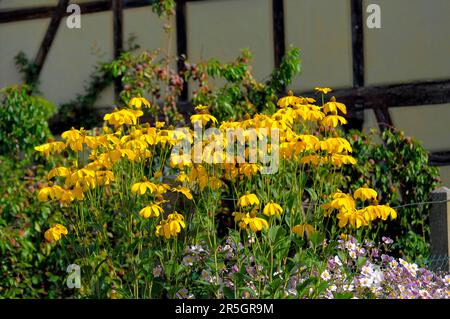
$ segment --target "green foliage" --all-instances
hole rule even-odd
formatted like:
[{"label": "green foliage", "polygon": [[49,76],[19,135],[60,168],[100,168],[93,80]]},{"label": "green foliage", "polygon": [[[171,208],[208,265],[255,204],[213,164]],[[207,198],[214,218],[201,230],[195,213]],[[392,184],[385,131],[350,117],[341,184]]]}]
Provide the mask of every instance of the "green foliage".
[{"label": "green foliage", "polygon": [[[239,119],[245,116],[257,113],[272,113],[276,110],[277,94],[285,89],[291,82],[293,78],[300,70],[299,50],[293,47],[283,59],[279,67],[274,70],[267,81],[263,82],[259,82],[255,80],[251,72],[251,67],[249,63],[252,57],[250,51],[244,50],[232,63],[221,63],[216,59],[211,59],[207,62],[196,64],[186,64],[185,80],[191,79],[197,82],[198,89],[194,90],[193,95],[193,104],[196,105],[202,104],[211,107],[210,112],[220,120],[231,119]],[[212,82],[220,79],[222,84],[215,88]]]},{"label": "green foliage", "polygon": [[[354,156],[359,160],[355,166],[346,168],[346,174],[353,183],[353,187],[359,187],[367,183],[379,193],[379,201],[390,203],[392,207],[415,203],[420,203],[430,201],[430,193],[438,186],[439,176],[438,168],[428,165],[428,153],[419,141],[407,136],[402,132],[393,129],[378,133],[374,131],[367,135],[355,130],[351,131],[348,135],[348,139],[352,144]],[[429,205],[419,204],[396,208],[398,215],[397,219],[380,225],[379,237],[388,236],[394,239],[395,243],[394,247],[398,253],[410,259],[423,263],[428,256],[429,230]],[[348,183],[347,189],[351,187]],[[382,141],[377,143],[377,139]]]},{"label": "green foliage", "polygon": [[48,220],[53,220],[58,214],[46,204],[39,203],[36,197],[36,192],[43,173],[41,167],[27,167],[23,161],[18,163],[8,158],[0,156],[0,170],[3,176],[0,180],[0,256],[0,294],[0,298],[54,298],[64,296],[64,290],[65,270],[68,264],[64,257],[64,250],[59,246],[52,246],[44,242],[43,232],[48,226]]},{"label": "green foliage", "polygon": [[153,0],[152,5],[152,11],[158,15],[160,17],[165,16],[169,16],[174,15],[175,1],[176,0]]},{"label": "green foliage", "polygon": [[161,50],[146,51],[137,55],[130,52],[125,52],[117,59],[105,66],[105,70],[109,70],[112,76],[120,78],[123,86],[123,90],[120,95],[123,103],[127,103],[133,96],[145,96],[153,106],[151,116],[162,116],[166,122],[173,122],[182,123],[183,119],[180,114],[184,111],[178,108],[177,101],[183,92],[185,82],[190,82],[194,87],[192,101],[194,106],[202,104],[208,106],[212,115],[220,120],[233,118],[237,119],[260,112],[273,113],[276,108],[277,94],[290,84],[293,78],[300,70],[299,49],[292,48],[283,59],[279,68],[275,69],[265,82],[257,82],[252,74],[250,62],[252,57],[250,51],[245,50],[233,61],[229,63],[224,63],[214,58],[197,64],[186,62],[184,70],[180,73],[172,67],[175,61]]},{"label": "green foliage", "polygon": [[15,63],[19,71],[22,75],[24,83],[25,83],[29,86],[30,90],[34,92],[37,88],[39,84],[37,71],[37,67],[35,63],[31,62],[23,51],[20,51],[15,57]]},{"label": "green foliage", "polygon": [[55,106],[41,97],[32,96],[29,87],[25,86],[13,86],[5,88],[0,91],[0,154],[13,156],[17,158],[26,156],[33,152],[34,146],[44,143],[51,135],[48,125],[47,120],[55,111]]}]

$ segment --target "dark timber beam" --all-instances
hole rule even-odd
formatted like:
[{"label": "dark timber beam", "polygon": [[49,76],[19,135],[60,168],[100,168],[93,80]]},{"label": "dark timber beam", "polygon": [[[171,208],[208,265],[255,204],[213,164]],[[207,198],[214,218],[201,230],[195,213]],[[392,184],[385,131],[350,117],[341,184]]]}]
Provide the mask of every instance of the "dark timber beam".
[{"label": "dark timber beam", "polygon": [[[44,6],[40,7],[26,8],[16,9],[12,9],[0,10],[0,24],[4,23],[20,21],[46,18],[50,18],[55,10],[55,6]],[[112,6],[111,0],[104,0],[102,1],[95,1],[84,3],[79,4],[81,10],[81,14],[88,14],[107,11],[111,10]],[[151,5],[154,0],[130,0],[124,1],[123,8],[125,9],[142,7]],[[70,14],[64,11],[64,17]]]},{"label": "dark timber beam", "polygon": [[[187,55],[187,35],[186,12],[186,0],[176,0],[176,33],[177,55],[178,58],[177,67],[178,72],[181,76],[185,70],[185,59]],[[188,86],[187,81],[183,80],[183,89],[180,97],[181,101],[186,101],[188,98]]]},{"label": "dark timber beam", "polygon": [[[373,109],[382,108],[414,106],[438,104],[450,103],[450,79],[445,80],[424,82],[418,82],[403,84],[398,84],[378,86],[369,86],[357,88],[339,89],[335,90],[330,94],[335,96],[338,100],[352,107],[357,100],[364,100],[364,109]],[[310,96],[314,96],[316,92],[311,91],[307,92],[300,92],[299,95]]]},{"label": "dark timber beam", "polygon": [[273,35],[274,57],[274,64],[276,68],[280,66],[282,59],[285,54],[285,40],[284,17],[284,0],[272,0],[272,7],[273,29]]},{"label": "dark timber beam", "polygon": [[[113,41],[114,45],[114,57],[115,59],[119,58],[123,50],[123,0],[112,0],[113,20],[113,29],[114,37]],[[116,101],[119,101],[120,92],[122,91],[121,78],[119,77],[114,79],[114,89]]]},{"label": "dark timber beam", "polygon": [[48,53],[52,44],[58,29],[63,16],[66,10],[69,0],[59,0],[58,4],[53,11],[50,23],[47,30],[35,59],[34,63],[36,67],[36,72],[35,76],[38,78],[46,59]]},{"label": "dark timber beam", "polygon": [[447,151],[433,152],[429,154],[429,162],[431,165],[440,166],[446,166],[450,165],[450,150]]},{"label": "dark timber beam", "polygon": [[363,87],[365,82],[364,57],[364,39],[363,16],[363,9],[362,0],[351,0],[351,14],[352,36],[352,50],[353,72],[353,87]]},{"label": "dark timber beam", "polygon": [[[352,58],[353,80],[353,87],[357,88],[364,87],[365,83],[364,45],[363,11],[362,0],[350,0],[351,14],[352,49]],[[354,119],[348,124],[352,127],[361,129],[364,121],[364,102],[361,98],[355,101],[352,107],[355,114]]]}]

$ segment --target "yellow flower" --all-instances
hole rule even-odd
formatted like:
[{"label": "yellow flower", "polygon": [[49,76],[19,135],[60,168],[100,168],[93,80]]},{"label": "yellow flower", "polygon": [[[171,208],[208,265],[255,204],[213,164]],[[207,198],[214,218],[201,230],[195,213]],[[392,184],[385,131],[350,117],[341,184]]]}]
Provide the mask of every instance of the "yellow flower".
[{"label": "yellow flower", "polygon": [[189,174],[189,180],[193,182],[194,180],[198,183],[200,190],[203,190],[208,184],[208,180],[209,180],[207,171],[206,170],[202,165],[198,165],[194,168],[192,168]]},{"label": "yellow flower", "polygon": [[167,184],[163,183],[161,184],[157,184],[157,189],[156,193],[157,195],[161,195],[165,193],[172,188]]},{"label": "yellow flower", "polygon": [[239,227],[243,229],[246,229],[249,225],[251,230],[255,232],[260,231],[264,228],[269,228],[269,226],[266,220],[265,219],[254,216],[254,213],[250,214],[248,213],[234,212],[233,214],[235,221],[235,222],[239,222]]},{"label": "yellow flower", "polygon": [[139,109],[140,109],[142,104],[147,107],[150,108],[150,103],[145,98],[141,97],[135,97],[131,99],[128,105],[131,106],[133,106]]},{"label": "yellow flower", "polygon": [[313,226],[309,224],[301,224],[297,225],[292,228],[292,232],[299,235],[302,238],[304,238],[305,233],[307,237],[310,237],[313,233],[314,235],[315,230]]},{"label": "yellow flower", "polygon": [[397,213],[394,209],[387,205],[370,205],[361,210],[366,220],[370,222],[378,218],[385,220],[390,216],[392,220],[393,219],[397,218]]},{"label": "yellow flower", "polygon": [[208,106],[200,105],[199,105],[194,108],[194,109],[198,111],[202,111],[208,109]]},{"label": "yellow flower", "polygon": [[186,225],[184,221],[184,217],[180,214],[176,212],[173,213],[168,215],[167,219],[162,220],[156,227],[156,231],[155,232],[157,237],[164,237],[168,239],[172,237],[176,237]]},{"label": "yellow flower", "polygon": [[349,164],[353,165],[357,162],[355,158],[351,156],[347,155],[336,154],[332,154],[330,160],[332,164],[333,165],[339,167],[343,165],[344,164]]},{"label": "yellow flower", "polygon": [[84,143],[90,148],[94,150],[98,148],[98,147],[102,145],[100,138],[96,136],[85,136],[84,139]]},{"label": "yellow flower", "polygon": [[38,194],[38,200],[43,202],[44,201],[48,201],[50,198],[51,200],[58,199],[58,200],[64,195],[65,191],[61,186],[57,185],[52,185],[54,186],[45,187],[40,190]]},{"label": "yellow flower", "polygon": [[160,129],[164,127],[165,126],[165,122],[158,121],[155,123],[155,127],[158,129]]},{"label": "yellow flower", "polygon": [[316,150],[319,150],[326,151],[329,153],[335,153],[352,152],[352,148],[350,144],[346,139],[338,137],[334,138],[329,138],[325,140],[318,142],[315,146]]},{"label": "yellow flower", "polygon": [[306,156],[305,156],[300,159],[300,163],[304,164],[308,164],[316,166],[318,165],[320,161],[320,157],[317,155],[308,155]]},{"label": "yellow flower", "polygon": [[260,171],[261,167],[261,165],[253,163],[242,163],[239,167],[239,173],[245,175],[246,177],[250,177],[255,175]]},{"label": "yellow flower", "polygon": [[315,87],[315,91],[325,94],[327,94],[333,90],[331,88],[323,87]]},{"label": "yellow flower", "polygon": [[208,183],[210,188],[214,190],[217,190],[223,187],[223,185],[222,181],[218,178],[214,176],[213,176],[209,179]]},{"label": "yellow flower", "polygon": [[[248,213],[238,212],[233,212],[232,214],[234,217],[234,221],[237,222],[242,222],[245,218],[249,218],[250,217]],[[247,226],[245,225],[247,224],[243,223],[241,228],[245,228]]]},{"label": "yellow flower", "polygon": [[185,196],[186,196],[187,199],[192,200],[193,198],[193,197],[189,189],[185,187],[181,186],[177,186],[177,187],[171,189],[172,192],[176,192],[181,193]]},{"label": "yellow flower", "polygon": [[154,183],[147,181],[143,181],[145,182],[137,183],[133,184],[131,189],[132,193],[138,193],[141,195],[145,194],[148,189],[150,193],[155,193],[158,191],[158,187]]},{"label": "yellow flower", "polygon": [[257,217],[249,217],[242,220],[248,225],[249,225],[251,230],[255,232],[261,231],[264,228],[269,228],[268,222],[265,219]]},{"label": "yellow flower", "polygon": [[265,206],[263,210],[263,214],[267,216],[278,216],[282,214],[283,212],[283,210],[281,206],[275,203],[271,202]]},{"label": "yellow flower", "polygon": [[52,169],[51,169],[47,175],[47,179],[49,179],[49,180],[54,177],[57,176],[61,177],[65,177],[69,175],[70,174],[70,170],[68,168],[64,167],[57,167]]},{"label": "yellow flower", "polygon": [[360,199],[364,201],[369,200],[375,200],[377,197],[377,192],[374,190],[370,188],[366,187],[363,187],[359,188],[354,192],[353,197],[356,199]]},{"label": "yellow flower", "polygon": [[324,105],[323,110],[326,113],[338,114],[337,113],[338,108],[343,114],[346,114],[347,113],[346,106],[342,103],[336,102],[336,101],[335,97],[332,97],[329,102],[328,102]]},{"label": "yellow flower", "polygon": [[341,192],[337,192],[333,194],[333,199],[332,201],[328,203],[323,205],[322,207],[327,210],[326,215],[329,215],[332,209],[333,210],[334,209],[346,212],[347,211],[354,211],[356,208],[356,204],[354,200],[351,195],[345,194]]},{"label": "yellow flower", "polygon": [[392,219],[396,219],[397,217],[397,212],[392,208],[388,205],[378,205],[380,211],[381,217],[382,220],[386,220],[389,215],[391,218]]},{"label": "yellow flower", "polygon": [[68,232],[65,226],[58,224],[56,224],[45,232],[44,235],[46,241],[51,242],[55,242],[60,240],[62,236],[62,235],[66,235],[69,233]]},{"label": "yellow flower", "polygon": [[115,179],[114,175],[112,171],[97,171],[96,174],[97,181],[99,185],[110,185]]},{"label": "yellow flower", "polygon": [[84,168],[71,172],[67,177],[65,181],[65,185],[68,187],[73,185],[77,187],[82,187],[85,189],[89,188],[93,188],[97,185],[96,172],[92,170]]},{"label": "yellow flower", "polygon": [[124,109],[122,110],[107,114],[104,116],[104,120],[108,122],[110,124],[115,126],[116,128],[124,124],[132,125],[136,125],[137,123],[137,119],[143,115],[143,112],[140,110],[136,110]]},{"label": "yellow flower", "polygon": [[62,138],[66,140],[67,145],[69,145],[72,150],[75,151],[80,151],[83,149],[84,137],[84,131],[83,129],[79,130],[72,128],[71,130],[63,132],[61,135]]},{"label": "yellow flower", "polygon": [[252,205],[258,205],[261,203],[255,194],[247,194],[240,197],[238,202],[239,206],[244,207]]},{"label": "yellow flower", "polygon": [[298,103],[299,103],[300,98],[295,96],[294,96],[292,91],[288,91],[288,96],[283,97],[278,100],[277,105],[282,108],[285,108],[289,106],[293,106]]},{"label": "yellow flower", "polygon": [[180,154],[172,154],[170,157],[170,166],[173,167],[178,167],[179,169],[183,169],[184,166],[188,167],[192,165],[191,156],[190,154],[182,154],[178,153]]},{"label": "yellow flower", "polygon": [[217,119],[213,116],[209,114],[195,114],[190,117],[191,122],[194,123],[200,121],[202,121],[201,122],[203,126],[205,125],[210,121],[211,121],[216,124],[217,123],[218,123]]},{"label": "yellow flower", "polygon": [[341,116],[335,115],[328,115],[321,122],[323,126],[332,127],[336,127],[340,124],[347,124],[347,122],[345,118]]},{"label": "yellow flower", "polygon": [[46,157],[47,157],[51,154],[49,153],[61,153],[61,151],[65,149],[66,146],[65,143],[58,141],[56,142],[51,142],[43,144],[39,146],[36,146],[34,149],[39,152]]},{"label": "yellow flower", "polygon": [[142,217],[146,218],[155,217],[159,217],[160,214],[163,213],[163,209],[157,204],[155,203],[153,203],[149,205],[140,210],[139,215]]},{"label": "yellow flower", "polygon": [[335,216],[337,217],[339,221],[338,226],[341,228],[345,227],[348,224],[354,228],[359,228],[362,226],[367,226],[368,222],[366,221],[362,212],[353,210],[354,211],[344,210],[346,211],[341,211]]}]

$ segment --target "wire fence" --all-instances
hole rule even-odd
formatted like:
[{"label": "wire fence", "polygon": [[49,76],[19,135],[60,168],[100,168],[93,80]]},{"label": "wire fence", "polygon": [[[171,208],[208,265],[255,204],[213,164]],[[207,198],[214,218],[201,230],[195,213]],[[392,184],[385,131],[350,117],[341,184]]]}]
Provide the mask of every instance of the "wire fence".
[{"label": "wire fence", "polygon": [[[440,204],[450,202],[450,198],[449,200],[435,201],[427,201],[423,202],[411,203],[401,205],[393,206],[390,208],[396,209],[408,207],[425,205],[434,204]],[[226,197],[222,197],[221,200],[226,201],[237,201],[240,199],[236,198]],[[313,208],[318,206],[316,205],[314,205],[303,203],[302,207],[305,208]],[[282,202],[278,204],[283,204]]]},{"label": "wire fence", "polygon": [[424,265],[432,270],[448,274],[450,271],[450,257],[447,255],[433,255],[425,259],[424,264]]}]

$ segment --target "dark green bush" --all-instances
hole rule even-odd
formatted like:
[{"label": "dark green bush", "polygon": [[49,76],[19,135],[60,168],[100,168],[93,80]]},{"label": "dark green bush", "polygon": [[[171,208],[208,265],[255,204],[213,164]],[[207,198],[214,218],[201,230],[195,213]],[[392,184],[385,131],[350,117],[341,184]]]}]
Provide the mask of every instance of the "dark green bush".
[{"label": "dark green bush", "polygon": [[353,153],[358,161],[356,165],[346,167],[345,174],[349,177],[347,187],[350,187],[350,180],[356,188],[366,183],[379,192],[379,201],[389,203],[396,208],[398,215],[397,219],[390,222],[381,224],[382,228],[379,232],[379,236],[388,236],[395,240],[394,250],[400,255],[420,263],[426,262],[429,254],[430,231],[429,224],[429,204],[410,204],[430,201],[430,194],[439,184],[439,168],[428,165],[428,153],[420,142],[411,137],[405,136],[403,132],[393,129],[380,133],[374,130],[367,134],[354,130],[350,131],[347,136],[353,147]]},{"label": "dark green bush", "polygon": [[28,166],[23,162],[18,162],[0,155],[0,170],[3,174],[0,183],[0,298],[55,298],[70,294],[65,285],[66,268],[68,265],[63,247],[46,243],[43,237],[43,233],[59,214],[47,204],[40,203],[37,198],[37,192],[40,182],[43,178],[43,171],[37,166]]},{"label": "dark green bush", "polygon": [[51,135],[47,121],[55,111],[55,106],[41,97],[31,95],[29,87],[24,86],[12,86],[4,88],[0,92],[0,155],[9,155],[18,158],[24,158],[34,152],[34,147],[47,141]]}]

